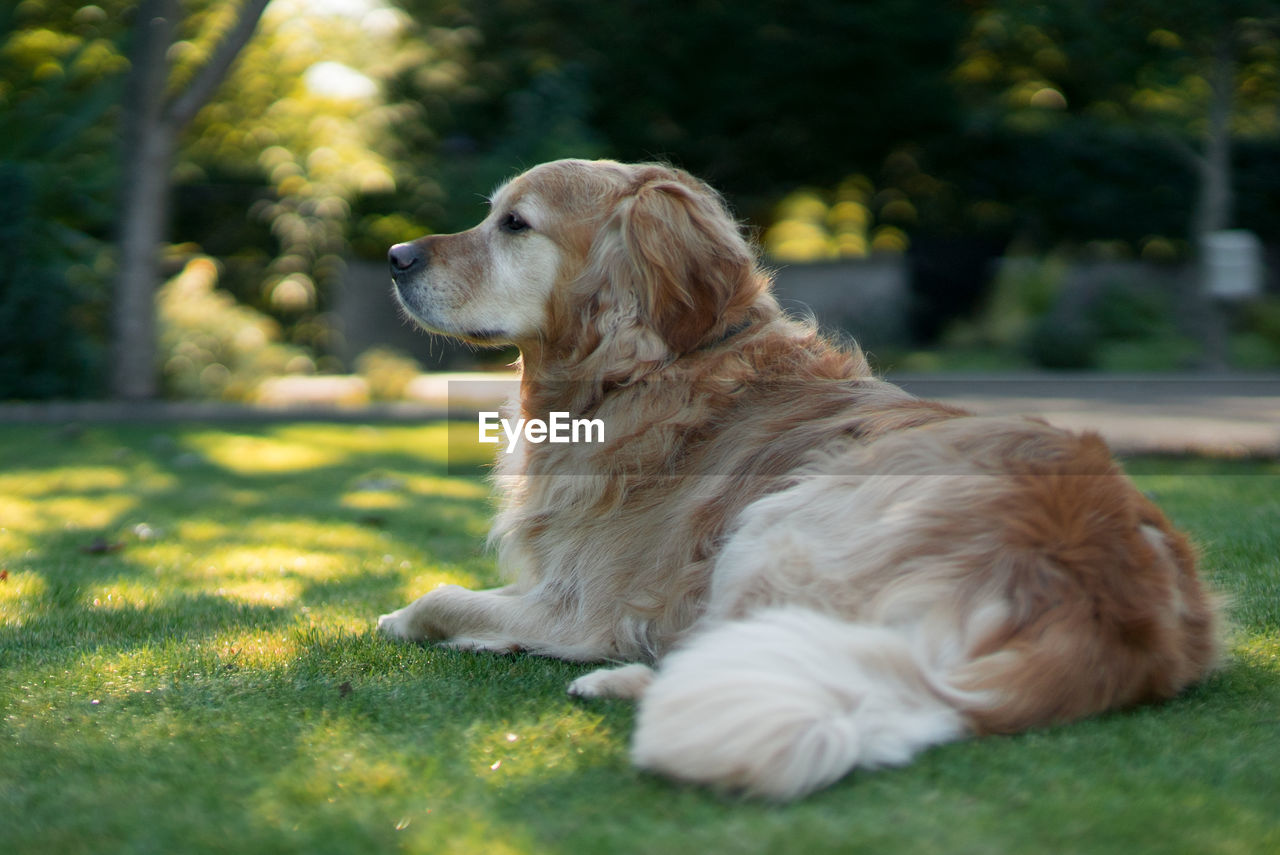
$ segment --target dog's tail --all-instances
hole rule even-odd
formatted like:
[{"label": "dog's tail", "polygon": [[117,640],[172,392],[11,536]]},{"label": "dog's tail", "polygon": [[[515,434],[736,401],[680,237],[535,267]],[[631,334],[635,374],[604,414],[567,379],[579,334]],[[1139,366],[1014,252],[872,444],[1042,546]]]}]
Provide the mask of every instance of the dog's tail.
[{"label": "dog's tail", "polygon": [[669,654],[641,700],[631,755],[637,765],[681,779],[778,800],[795,798],[836,781],[854,768],[903,764],[925,747],[957,739],[968,731],[961,711],[973,698],[951,687],[913,646],[909,637],[888,627],[846,623],[799,606],[762,611],[747,619],[727,623],[695,636],[690,645]]}]

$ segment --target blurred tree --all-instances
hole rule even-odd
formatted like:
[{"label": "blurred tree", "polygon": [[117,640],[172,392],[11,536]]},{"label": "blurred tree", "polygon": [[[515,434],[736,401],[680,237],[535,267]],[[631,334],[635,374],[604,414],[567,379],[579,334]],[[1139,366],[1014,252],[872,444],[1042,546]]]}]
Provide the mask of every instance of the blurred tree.
[{"label": "blurred tree", "polygon": [[112,21],[121,4],[103,1],[103,7],[47,1],[0,6],[0,197],[6,208],[0,223],[0,369],[0,399],[64,397],[91,394],[98,388],[99,351],[107,333],[100,323],[108,304],[109,257],[102,250],[112,222],[111,198],[114,189],[113,122],[121,72],[128,65],[112,41],[118,29]]},{"label": "blurred tree", "polygon": [[[1122,4],[1104,2],[997,0],[983,3],[973,17],[954,76],[977,124],[999,125],[1021,138],[1057,139],[1060,145],[1086,145],[1105,156],[1144,159],[1135,149],[1147,148],[1147,159],[1181,167],[1196,186],[1195,203],[1176,233],[1196,243],[1203,234],[1231,225],[1231,147],[1234,139],[1280,139],[1280,116],[1275,108],[1280,91],[1280,3],[1275,0],[1135,0]],[[1135,169],[1149,181],[1148,171],[1139,163]],[[1140,223],[1148,220],[1140,214],[1129,218]]]},{"label": "blurred tree", "polygon": [[[288,340],[321,354],[334,351],[333,328],[325,316],[329,294],[340,277],[351,236],[359,249],[372,242],[371,254],[383,259],[390,243],[421,235],[425,228],[396,205],[378,206],[376,200],[397,199],[397,163],[401,148],[388,129],[421,108],[386,95],[386,81],[410,67],[429,71],[441,64],[439,47],[415,38],[404,13],[367,0],[317,8],[304,0],[276,0],[265,12],[257,35],[245,48],[223,91],[194,119],[174,172],[177,184],[175,240],[195,242],[223,263],[222,285],[243,301],[275,316]],[[418,175],[412,183],[423,196],[437,192],[431,175]]]},{"label": "blurred tree", "polygon": [[165,235],[173,162],[181,133],[220,86],[242,48],[250,39],[268,0],[244,0],[239,4],[212,4],[193,13],[184,21],[179,0],[143,0],[137,8],[123,123],[124,156],[119,237],[119,262],[113,320],[112,390],[119,398],[138,399],[154,397],[157,389],[156,362],[155,294],[159,283],[158,252]]},{"label": "blurred tree", "polygon": [[[436,125],[451,162],[502,159],[505,174],[548,155],[548,135],[534,136],[535,127],[559,135],[560,148],[630,159],[670,158],[711,181],[744,206],[764,215],[775,199],[801,182],[830,186],[851,172],[872,170],[899,144],[950,132],[959,121],[945,77],[965,19],[959,5],[910,0],[885,3],[851,3],[832,0],[695,0],[691,2],[548,0],[533,6],[525,0],[396,0],[417,17],[464,29],[472,35],[469,85],[448,101],[445,122]],[[550,123],[541,112],[521,115],[531,102],[547,106],[568,122]],[[544,99],[553,87],[569,95],[562,99]],[[513,151],[523,132],[525,145]]]}]

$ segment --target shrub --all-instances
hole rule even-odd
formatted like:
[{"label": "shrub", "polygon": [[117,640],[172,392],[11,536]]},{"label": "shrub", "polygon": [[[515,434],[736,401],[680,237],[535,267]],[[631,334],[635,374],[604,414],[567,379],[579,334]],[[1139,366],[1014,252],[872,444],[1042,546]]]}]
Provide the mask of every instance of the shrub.
[{"label": "shrub", "polygon": [[[105,244],[114,213],[111,204],[115,182],[113,106],[118,102],[121,72],[127,63],[105,38],[97,38],[97,21],[106,26],[106,13],[88,5],[69,21],[36,3],[0,4],[0,203],[0,332],[0,399],[35,399],[90,396],[100,391],[112,263]],[[38,24],[46,15],[58,24]]]},{"label": "shrub", "polygon": [[1115,341],[1128,341],[1165,335],[1174,328],[1172,307],[1165,294],[1155,290],[1141,288],[1121,282],[1113,281],[1106,284],[1088,310],[1089,319],[1103,338]]},{"label": "shrub", "polygon": [[1247,352],[1246,367],[1269,367],[1280,363],[1280,297],[1268,296],[1252,302],[1245,307],[1241,317],[1241,326],[1243,330],[1239,337],[1243,339],[1241,348]]},{"label": "shrub", "polygon": [[102,335],[93,319],[105,315],[106,273],[101,244],[87,235],[41,218],[38,186],[44,175],[40,165],[0,162],[0,199],[5,200],[6,214],[0,221],[0,331],[0,399],[39,399],[89,396],[98,389]]},{"label": "shrub", "polygon": [[266,377],[290,373],[310,373],[315,364],[301,348],[280,343],[279,326],[269,317],[236,301],[230,294],[217,288],[219,268],[212,258],[197,256],[159,290],[157,305],[160,362],[165,393],[177,397],[249,400],[258,384]]},{"label": "shrub", "polygon": [[422,373],[422,369],[417,361],[395,349],[386,347],[368,349],[356,359],[356,370],[365,378],[371,397],[375,400],[400,400],[404,398],[406,389],[412,380]]},{"label": "shrub", "polygon": [[1024,348],[1029,359],[1042,367],[1059,370],[1081,370],[1095,367],[1100,338],[1095,327],[1083,320],[1059,317],[1051,314],[1045,316],[1035,325],[1025,341]]}]

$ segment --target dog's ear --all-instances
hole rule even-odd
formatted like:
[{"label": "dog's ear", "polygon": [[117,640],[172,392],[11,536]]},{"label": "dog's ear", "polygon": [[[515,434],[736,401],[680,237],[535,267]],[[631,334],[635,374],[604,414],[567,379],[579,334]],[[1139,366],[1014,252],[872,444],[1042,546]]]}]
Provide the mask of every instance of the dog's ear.
[{"label": "dog's ear", "polygon": [[730,305],[748,305],[754,297],[755,258],[716,191],[682,170],[655,167],[639,176],[639,186],[618,204],[617,223],[625,259],[619,259],[627,269],[613,272],[628,280],[641,313],[672,350],[680,354],[697,348],[720,324]]}]

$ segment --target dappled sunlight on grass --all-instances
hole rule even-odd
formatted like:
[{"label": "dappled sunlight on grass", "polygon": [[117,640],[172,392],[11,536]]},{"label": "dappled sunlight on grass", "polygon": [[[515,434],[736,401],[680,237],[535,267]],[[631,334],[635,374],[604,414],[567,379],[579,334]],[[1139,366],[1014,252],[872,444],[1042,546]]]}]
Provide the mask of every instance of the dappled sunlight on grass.
[{"label": "dappled sunlight on grass", "polygon": [[294,627],[271,630],[256,630],[222,634],[208,643],[207,648],[212,649],[224,669],[247,669],[270,670],[283,668],[298,655],[300,648],[298,630]]},{"label": "dappled sunlight on grass", "polygon": [[269,518],[256,521],[245,528],[242,535],[247,541],[272,544],[285,543],[298,552],[292,562],[295,570],[303,570],[337,559],[336,552],[362,553],[380,549],[384,540],[380,532],[349,524],[341,525],[304,518]]},{"label": "dappled sunlight on grass", "polygon": [[47,593],[47,585],[42,574],[29,571],[16,571],[9,574],[4,584],[0,586],[0,624],[20,624],[27,607]]},{"label": "dappled sunlight on grass", "polygon": [[[124,651],[116,651],[100,648],[85,653],[74,664],[75,671],[65,671],[68,676],[79,674],[79,688],[100,701],[121,701],[134,698],[139,695],[151,695],[172,687],[175,677],[212,667],[212,661],[199,655],[197,649],[170,641],[147,645]],[[177,652],[181,654],[182,667],[175,668],[174,656]]]},{"label": "dappled sunlight on grass", "polygon": [[[374,632],[376,618],[445,583],[488,588],[501,581],[483,542],[493,507],[481,477],[448,477],[443,428],[283,425],[222,430],[200,427],[103,426],[55,434],[40,428],[0,429],[0,600],[0,802],[14,807],[0,824],[0,850],[14,837],[18,851],[146,851],[510,853],[777,851],[945,851],[956,830],[996,852],[1068,850],[1082,821],[1122,835],[1136,823],[1163,845],[1183,835],[1159,830],[1191,812],[1202,831],[1188,850],[1246,851],[1272,839],[1264,815],[1278,778],[1265,751],[1280,693],[1280,572],[1274,478],[1198,477],[1194,465],[1152,461],[1143,482],[1206,547],[1206,564],[1236,601],[1239,633],[1224,671],[1174,703],[1010,739],[994,739],[929,753],[905,771],[855,777],[797,806],[764,809],[635,773],[626,760],[635,707],[622,701],[572,702],[564,687],[589,666],[519,655],[501,656],[390,642]],[[1110,851],[1136,851],[1128,837]]]},{"label": "dappled sunlight on grass", "polygon": [[354,557],[381,550],[386,545],[377,532],[363,531],[354,527],[326,527],[291,521],[264,521],[247,525],[233,543],[211,544],[211,548],[202,554],[201,561],[207,563],[206,575],[245,574],[256,576],[266,573],[288,574],[311,579],[330,579],[341,573],[350,571]]},{"label": "dappled sunlight on grass", "polygon": [[167,634],[178,639],[261,608],[293,625],[323,625],[359,633],[368,632],[377,616],[442,583],[475,585],[493,577],[492,559],[481,548],[489,513],[488,488],[476,479],[443,477],[444,427],[281,425],[227,431],[209,428],[7,429],[10,445],[0,447],[0,571],[0,618],[8,628],[31,627],[41,645],[54,645],[61,624],[79,629],[82,642],[112,644],[134,632],[144,646]]},{"label": "dappled sunlight on grass", "polygon": [[341,506],[357,510],[387,510],[404,508],[410,504],[408,497],[396,493],[385,491],[361,491],[344,494],[341,499]]},{"label": "dappled sunlight on grass", "polygon": [[536,842],[528,831],[493,819],[481,812],[461,812],[447,818],[435,819],[428,810],[416,827],[401,821],[396,825],[403,831],[412,832],[402,845],[405,852],[426,855],[472,855],[481,851],[487,855],[525,855],[545,851],[545,847]]},{"label": "dappled sunlight on grass", "polygon": [[16,493],[32,498],[58,493],[74,493],[97,492],[123,489],[128,483],[128,477],[123,466],[108,467],[100,466],[81,466],[46,469],[35,471],[19,471],[0,476],[0,492],[11,494]]},{"label": "dappled sunlight on grass", "polygon": [[205,544],[222,540],[232,535],[233,531],[239,531],[239,526],[200,517],[191,517],[176,521],[173,532],[173,540],[167,543],[163,542],[152,547],[153,551],[169,551],[182,548],[192,544]]},{"label": "dappled sunlight on grass", "polygon": [[398,598],[393,608],[398,608],[443,585],[455,585],[475,589],[494,587],[501,583],[491,574],[480,575],[456,566],[434,566],[428,570],[421,570],[415,574],[404,579],[398,587]]},{"label": "dappled sunlight on grass", "polygon": [[120,494],[78,497],[51,497],[40,501],[40,523],[44,531],[53,530],[61,527],[69,529],[100,529],[108,526],[125,514],[138,506],[138,500],[134,495]]},{"label": "dappled sunlight on grass", "polygon": [[111,466],[61,466],[44,469],[11,469],[0,477],[0,560],[36,547],[42,536],[57,532],[91,531],[106,528],[138,507],[146,496],[172,489],[177,481],[173,476],[146,465],[131,465],[118,453],[121,462]]},{"label": "dappled sunlight on grass", "polygon": [[289,606],[296,602],[302,586],[295,580],[281,579],[277,580],[249,581],[232,583],[220,586],[215,593],[220,596],[246,603],[274,606]]},{"label": "dappled sunlight on grass", "polygon": [[597,765],[605,758],[618,753],[618,737],[598,713],[580,707],[541,714],[526,720],[476,724],[466,732],[466,746],[470,768],[477,777],[494,786],[500,786],[525,777],[572,773],[584,765]]},{"label": "dappled sunlight on grass", "polygon": [[407,488],[419,495],[479,499],[488,499],[491,489],[485,484],[474,479],[448,478],[414,474],[409,474],[404,477]]},{"label": "dappled sunlight on grass", "polygon": [[1280,631],[1251,636],[1242,640],[1233,646],[1232,654],[1257,666],[1280,672]]},{"label": "dappled sunlight on grass", "polygon": [[85,592],[85,598],[92,609],[140,609],[154,606],[163,598],[153,580],[145,581],[134,578],[117,578],[107,583],[89,587]]},{"label": "dappled sunlight on grass", "polygon": [[224,431],[192,432],[185,437],[188,447],[207,454],[220,465],[227,455],[242,452],[265,454],[266,460],[260,463],[249,461],[246,466],[289,466],[289,461],[305,456],[332,461],[347,460],[354,456],[384,454],[389,451],[425,462],[444,463],[447,459],[445,426],[441,424],[414,426],[360,426],[312,424],[284,424],[256,429],[252,432],[230,433]]},{"label": "dappled sunlight on grass", "polygon": [[177,480],[172,473],[164,472],[138,461],[130,459],[126,448],[122,454],[118,449],[113,455],[118,460],[112,465],[64,466],[31,470],[12,468],[6,473],[0,475],[0,494],[19,495],[34,499],[47,496],[73,494],[98,494],[127,489],[134,492],[151,492],[173,488]]},{"label": "dappled sunlight on grass", "polygon": [[298,804],[335,801],[341,797],[363,793],[384,794],[401,787],[407,772],[404,768],[381,760],[388,752],[389,746],[378,745],[376,740],[360,732],[358,726],[348,718],[324,714],[319,721],[307,728],[297,739],[292,762],[286,764],[273,784],[274,793]]},{"label": "dappled sunlight on grass", "polygon": [[40,516],[34,504],[29,501],[16,499],[8,496],[0,495],[0,555],[14,555],[29,547],[33,541],[30,534],[40,527]]},{"label": "dappled sunlight on grass", "polygon": [[335,450],[273,437],[210,432],[188,435],[186,443],[213,463],[238,474],[275,474],[302,471],[339,462],[343,455]]},{"label": "dappled sunlight on grass", "polygon": [[123,467],[119,469],[90,468],[61,470],[48,475],[28,474],[9,479],[7,484],[0,484],[0,518],[3,522],[5,534],[12,539],[19,532],[29,535],[70,528],[98,528],[108,524],[139,503],[135,492],[157,487],[154,481],[132,486]]}]

